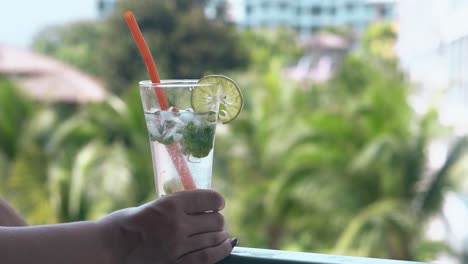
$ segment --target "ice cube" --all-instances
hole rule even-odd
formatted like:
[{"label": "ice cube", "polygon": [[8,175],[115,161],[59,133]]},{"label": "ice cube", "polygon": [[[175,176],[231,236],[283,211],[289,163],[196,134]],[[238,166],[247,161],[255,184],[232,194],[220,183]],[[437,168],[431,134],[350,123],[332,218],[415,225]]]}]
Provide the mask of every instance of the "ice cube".
[{"label": "ice cube", "polygon": [[186,111],[182,112],[180,116],[180,120],[185,123],[187,123],[191,122],[194,118],[194,113],[192,112],[191,112]]},{"label": "ice cube", "polygon": [[161,114],[162,119],[165,121],[165,120],[169,120],[174,118],[174,114],[172,112],[168,111],[162,111]]},{"label": "ice cube", "polygon": [[160,113],[162,113],[158,110],[154,112],[146,112],[145,114],[145,118],[149,134],[152,139],[160,138],[161,136],[161,132],[159,129],[161,121]]},{"label": "ice cube", "polygon": [[171,137],[173,140],[178,141],[180,140],[181,136],[181,130],[182,132],[185,126],[185,123],[176,118],[174,118],[170,120],[166,120],[164,124],[163,125],[165,130],[163,136],[166,137]]}]

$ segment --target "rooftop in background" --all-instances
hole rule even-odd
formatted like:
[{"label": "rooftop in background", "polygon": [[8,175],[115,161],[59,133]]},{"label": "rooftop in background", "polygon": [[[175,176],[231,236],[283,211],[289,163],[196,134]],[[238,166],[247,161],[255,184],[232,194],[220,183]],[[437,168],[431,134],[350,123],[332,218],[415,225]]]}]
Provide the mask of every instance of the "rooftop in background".
[{"label": "rooftop in background", "polygon": [[16,48],[2,44],[0,44],[0,76],[9,76],[14,80],[25,93],[38,100],[47,101],[76,103],[80,103],[100,101],[104,100],[106,96],[106,92],[103,86],[97,80],[74,68],[64,64],[54,59],[26,50]]},{"label": "rooftop in background", "polygon": [[306,54],[298,61],[296,65],[287,68],[284,73],[289,78],[296,81],[321,83],[330,79],[344,59],[346,53],[351,49],[353,44],[352,41],[335,34],[327,32],[321,32],[304,39],[301,43],[301,45],[304,49]]}]

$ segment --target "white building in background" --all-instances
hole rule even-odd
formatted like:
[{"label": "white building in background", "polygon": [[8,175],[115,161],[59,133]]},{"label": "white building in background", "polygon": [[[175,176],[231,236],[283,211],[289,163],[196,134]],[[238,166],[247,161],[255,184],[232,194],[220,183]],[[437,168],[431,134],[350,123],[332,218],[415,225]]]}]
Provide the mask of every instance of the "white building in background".
[{"label": "white building in background", "polygon": [[284,73],[290,79],[303,82],[325,82],[331,78],[347,53],[352,49],[355,44],[353,40],[329,33],[324,33],[323,29],[338,27],[351,29],[357,40],[370,24],[383,21],[394,22],[396,18],[396,12],[397,0],[261,0],[210,0],[206,9],[207,13],[211,18],[216,16],[217,6],[226,5],[226,18],[241,28],[289,28],[298,33],[299,38],[290,41],[299,41],[307,54],[294,65],[287,68]]},{"label": "white building in background", "polygon": [[438,100],[440,104],[441,121],[445,124],[453,126],[458,134],[468,133],[468,84],[468,1],[464,0],[399,0],[399,40],[397,44],[397,52],[404,68],[412,80],[419,88],[413,99],[412,103],[417,110],[423,112]]},{"label": "white building in background", "polygon": [[[271,27],[288,27],[294,29],[303,36],[307,36],[325,27],[340,27],[345,26],[350,28],[359,33],[366,29],[369,24],[376,21],[393,21],[395,14],[395,4],[396,0],[293,0],[227,0],[229,9],[228,14],[232,21],[242,27],[248,28]],[[225,0],[211,0],[208,9],[213,12],[213,7]]]},{"label": "white building in background", "polygon": [[454,11],[446,21],[445,29],[447,34],[445,43],[441,44],[448,61],[448,82],[449,80],[447,99],[447,107],[443,117],[446,121],[455,125],[457,130],[461,133],[468,133],[468,47],[468,25],[467,21],[468,15],[468,1],[458,1],[458,4],[454,6]]}]

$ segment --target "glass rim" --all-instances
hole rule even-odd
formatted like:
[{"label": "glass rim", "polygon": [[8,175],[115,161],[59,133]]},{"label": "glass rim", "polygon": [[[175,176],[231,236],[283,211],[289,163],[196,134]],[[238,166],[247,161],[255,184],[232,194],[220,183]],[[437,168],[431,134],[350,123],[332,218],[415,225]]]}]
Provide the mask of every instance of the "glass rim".
[{"label": "glass rim", "polygon": [[141,87],[160,88],[172,88],[193,87],[204,87],[216,85],[216,83],[199,83],[197,79],[166,79],[168,80],[163,80],[162,79],[160,83],[154,83],[150,80],[144,80],[139,82],[139,86]]}]

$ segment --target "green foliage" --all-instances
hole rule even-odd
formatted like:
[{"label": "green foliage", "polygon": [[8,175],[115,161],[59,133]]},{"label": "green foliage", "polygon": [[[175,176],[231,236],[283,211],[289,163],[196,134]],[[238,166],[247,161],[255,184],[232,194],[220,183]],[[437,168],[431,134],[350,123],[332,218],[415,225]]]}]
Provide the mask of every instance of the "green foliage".
[{"label": "green foliage", "polygon": [[[415,248],[416,254],[416,259],[427,262],[433,261],[438,255],[443,254],[447,254],[454,255],[454,252],[450,249],[448,245],[444,244],[443,242],[433,241],[423,241]],[[463,259],[460,263],[466,263]]]},{"label": "green foliage", "polygon": [[251,71],[258,71],[263,73],[268,70],[268,66],[273,58],[274,59],[280,60],[282,64],[295,63],[303,54],[303,50],[296,44],[294,44],[297,38],[293,31],[285,29],[274,30],[262,29],[241,31],[242,42],[239,44],[247,48],[250,54],[249,55],[251,62],[249,65]]},{"label": "green foliage", "polygon": [[50,56],[81,69],[82,70],[93,75],[99,75],[99,70],[98,63],[104,59],[99,52],[99,42],[104,29],[102,23],[97,23],[93,21],[81,21],[69,24],[53,26],[49,26],[38,33],[33,41],[32,49],[36,51]]},{"label": "green foliage", "polygon": [[373,56],[385,59],[394,61],[395,59],[394,47],[397,39],[397,32],[395,26],[388,22],[382,22],[378,23],[375,23],[368,28],[363,37],[362,44],[364,50]]},{"label": "green foliage", "polygon": [[37,201],[44,201],[47,195],[44,189],[36,188],[47,176],[44,164],[48,161],[44,159],[43,152],[39,145],[40,143],[39,138],[30,138],[31,128],[30,123],[34,118],[37,105],[28,98],[21,94],[19,90],[11,81],[1,78],[0,83],[0,193],[9,199],[20,212],[24,212],[26,217],[36,219],[32,222],[40,222],[48,217],[43,212],[48,210],[48,205],[45,203],[37,205]]},{"label": "green foliage", "polygon": [[33,107],[29,101],[21,95],[19,90],[8,80],[0,78],[0,151],[9,158],[13,158],[18,144],[17,135],[22,133],[24,128],[25,123],[29,116]]},{"label": "green foliage", "polygon": [[[322,86],[299,86],[279,78],[280,71],[274,58],[270,61],[268,71],[259,78],[240,77],[241,87],[245,87],[246,106],[239,119],[229,125],[229,133],[218,137],[217,146],[222,145],[233,151],[228,152],[216,151],[216,159],[221,161],[221,172],[226,182],[222,191],[233,197],[230,202],[236,204],[230,210],[234,233],[241,238],[246,246],[329,252],[333,248],[336,253],[400,259],[415,259],[415,248],[422,239],[422,224],[440,206],[443,191],[449,186],[448,174],[467,149],[463,139],[455,144],[446,165],[433,176],[433,180],[425,191],[416,191],[421,182],[428,177],[426,173],[427,159],[426,155],[427,147],[438,128],[435,115],[431,112],[421,117],[415,115],[407,102],[408,86],[400,73],[393,64],[375,57],[349,55],[333,80]],[[424,200],[420,214],[415,207],[423,192],[431,197]]]},{"label": "green foliage", "polygon": [[[138,93],[128,93],[126,102],[111,96],[103,103],[85,105],[81,108],[58,104],[42,105],[30,102],[26,97],[17,94],[18,88],[9,83],[0,90],[5,97],[1,97],[5,103],[0,104],[5,115],[2,125],[10,129],[15,129],[15,134],[7,134],[1,139],[10,139],[0,144],[0,191],[3,197],[13,204],[31,224],[39,224],[72,221],[97,218],[105,214],[123,207],[140,204],[154,196],[154,187],[148,141]],[[26,106],[29,111],[23,111]]]}]

